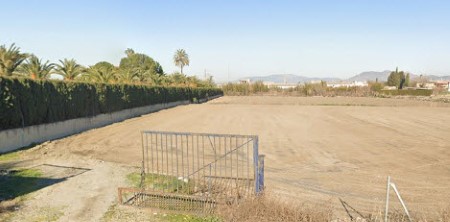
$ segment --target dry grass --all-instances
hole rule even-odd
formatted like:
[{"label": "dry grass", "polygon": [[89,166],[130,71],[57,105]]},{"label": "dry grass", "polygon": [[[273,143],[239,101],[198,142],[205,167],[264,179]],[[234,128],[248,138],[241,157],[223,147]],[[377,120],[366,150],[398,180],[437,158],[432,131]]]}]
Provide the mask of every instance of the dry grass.
[{"label": "dry grass", "polygon": [[314,221],[331,221],[332,215],[331,205],[328,209],[311,207],[300,204],[294,204],[266,194],[267,195],[248,199],[244,201],[237,203],[219,206],[217,210],[217,214],[226,221],[237,221],[260,222],[285,221],[311,222]]},{"label": "dry grass", "polygon": [[21,202],[21,198],[16,198],[12,200],[8,200],[0,201],[0,221],[8,221],[10,217],[14,214],[14,212],[20,208]]},{"label": "dry grass", "polygon": [[450,222],[450,205],[445,209],[441,210],[440,215],[440,220],[438,221],[443,222]]},{"label": "dry grass", "polygon": [[[280,199],[273,195],[267,194],[263,196],[252,198],[236,203],[224,205],[219,205],[215,214],[224,220],[223,221],[269,222],[276,221],[292,221],[305,222],[328,221],[339,222],[350,221],[373,222],[384,221],[384,213],[380,211],[371,214],[364,218],[342,218],[336,219],[333,213],[331,201],[328,207],[320,206],[312,206],[299,203],[294,203]],[[450,205],[448,207],[439,211],[439,215],[437,215],[430,217],[429,212],[414,212],[411,216],[413,221],[420,222],[429,222],[433,221],[444,222],[450,222]],[[389,216],[389,221],[396,222],[409,222],[409,220],[402,210],[396,209],[391,209]]]}]

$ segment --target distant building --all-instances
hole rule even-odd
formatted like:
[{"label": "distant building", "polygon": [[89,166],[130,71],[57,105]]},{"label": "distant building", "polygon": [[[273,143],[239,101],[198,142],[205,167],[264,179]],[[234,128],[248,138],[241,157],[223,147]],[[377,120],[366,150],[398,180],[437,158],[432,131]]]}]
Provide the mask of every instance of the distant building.
[{"label": "distant building", "polygon": [[250,79],[242,79],[238,81],[240,82],[238,83],[249,83],[250,85],[251,81]]},{"label": "distant building", "polygon": [[443,89],[447,88],[448,90],[450,82],[449,81],[437,80],[439,81],[434,81],[434,83],[435,87],[440,88],[445,88]]},{"label": "distant building", "polygon": [[418,88],[432,89],[436,88],[436,87],[435,83],[431,82],[427,82],[425,83],[417,83],[416,86]]},{"label": "distant building", "polygon": [[363,87],[368,86],[368,83],[366,82],[358,81],[354,81],[352,82],[345,82],[331,83],[327,83],[327,86],[330,87],[334,88],[347,87]]},{"label": "distant building", "polygon": [[294,88],[298,85],[297,84],[289,83],[283,83],[267,82],[263,82],[263,84],[269,87],[277,87],[283,89],[287,89]]}]

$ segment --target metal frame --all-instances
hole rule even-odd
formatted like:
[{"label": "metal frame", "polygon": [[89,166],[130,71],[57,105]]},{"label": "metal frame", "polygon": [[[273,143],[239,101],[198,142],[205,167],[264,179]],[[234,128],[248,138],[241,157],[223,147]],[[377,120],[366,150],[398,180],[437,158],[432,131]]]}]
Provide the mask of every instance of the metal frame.
[{"label": "metal frame", "polygon": [[[264,186],[264,156],[259,156],[258,143],[258,136],[250,135],[216,134],[155,131],[141,131],[142,149],[142,165],[140,187],[131,189],[125,188],[119,188],[119,203],[146,206],[155,206],[167,209],[197,211],[210,211],[220,202],[233,202],[247,196],[262,193]],[[126,194],[132,195],[125,198]]]},{"label": "metal frame", "polygon": [[387,186],[386,201],[385,212],[385,216],[384,221],[387,222],[388,222],[388,218],[389,202],[390,191],[390,187],[392,187],[405,212],[407,216],[409,221],[412,222],[409,212],[395,184],[396,183],[391,182],[391,179],[389,175],[387,178]]}]

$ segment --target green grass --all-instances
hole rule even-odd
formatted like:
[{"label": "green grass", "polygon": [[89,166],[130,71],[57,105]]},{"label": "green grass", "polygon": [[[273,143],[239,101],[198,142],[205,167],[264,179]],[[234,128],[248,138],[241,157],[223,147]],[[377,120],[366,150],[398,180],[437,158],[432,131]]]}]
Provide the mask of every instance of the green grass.
[{"label": "green grass", "polygon": [[431,96],[433,92],[432,90],[424,89],[419,89],[415,90],[411,89],[404,89],[400,90],[381,90],[380,92],[386,95],[397,96]]},{"label": "green grass", "polygon": [[12,153],[0,154],[0,162],[12,161],[17,160],[18,160],[20,156],[18,152],[10,152]]},{"label": "green grass", "polygon": [[43,175],[41,171],[37,169],[25,169],[23,170],[13,171],[12,173],[5,175],[0,175],[0,200],[6,199],[10,199],[24,195],[34,191],[41,188],[45,185],[41,180],[42,175]]},{"label": "green grass", "polygon": [[120,221],[147,221],[170,222],[222,222],[223,220],[216,216],[199,216],[188,214],[161,213],[156,213],[152,211],[139,210],[138,208],[123,208],[116,204],[112,204],[108,209],[100,220],[101,222]]},{"label": "green grass", "polygon": [[[194,183],[191,181],[186,182],[181,180],[174,176],[163,175],[157,174],[146,174],[145,176],[144,185],[143,183],[144,188],[158,190],[162,190],[175,193],[176,192],[186,194],[191,194],[194,190]],[[127,175],[127,178],[132,187],[140,187],[141,177],[140,173],[132,173]]]}]

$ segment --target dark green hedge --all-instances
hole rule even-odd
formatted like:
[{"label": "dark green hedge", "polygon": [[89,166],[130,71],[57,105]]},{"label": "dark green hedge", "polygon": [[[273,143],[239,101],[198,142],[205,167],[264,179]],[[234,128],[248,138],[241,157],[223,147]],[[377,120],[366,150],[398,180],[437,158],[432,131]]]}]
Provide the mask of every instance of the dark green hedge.
[{"label": "dark green hedge", "polygon": [[428,96],[432,95],[433,91],[432,90],[424,89],[404,89],[400,90],[381,90],[380,92],[387,95],[398,96],[406,95],[413,96]]},{"label": "dark green hedge", "polygon": [[0,130],[54,122],[77,118],[93,116],[104,113],[108,113],[141,106],[187,100],[201,99],[218,95],[223,95],[222,90],[214,88],[161,87],[156,87],[141,85],[111,84],[82,83],[78,82],[48,81],[37,81],[29,79],[19,78],[10,78],[0,77]]}]

